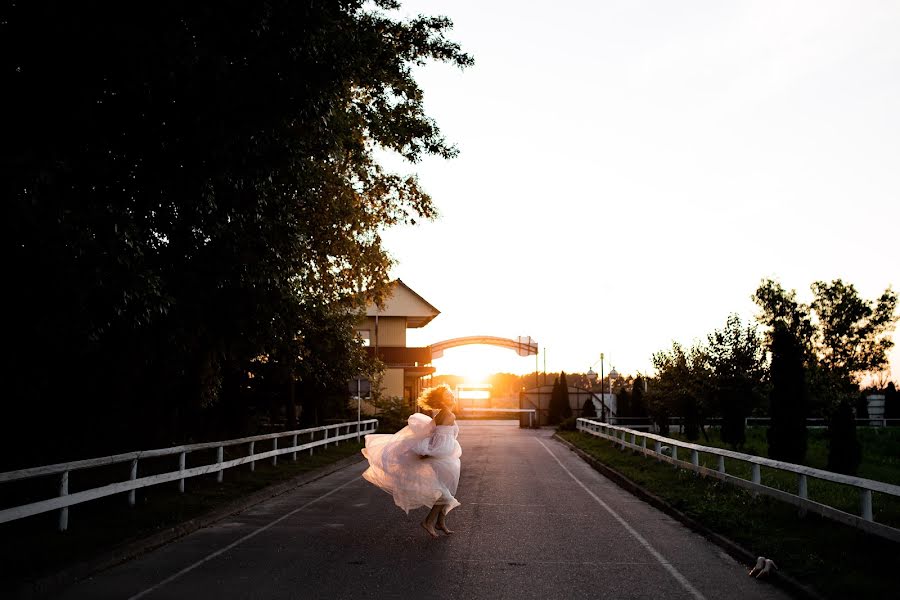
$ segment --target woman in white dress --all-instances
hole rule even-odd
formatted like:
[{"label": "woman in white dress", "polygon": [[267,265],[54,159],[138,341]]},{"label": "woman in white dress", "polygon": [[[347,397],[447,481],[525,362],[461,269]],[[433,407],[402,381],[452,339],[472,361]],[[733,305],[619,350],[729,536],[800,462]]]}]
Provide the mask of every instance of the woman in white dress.
[{"label": "woman in white dress", "polygon": [[459,429],[452,410],[456,401],[448,385],[443,385],[426,390],[419,399],[419,404],[436,412],[433,419],[421,413],[410,415],[408,425],[395,434],[371,434],[366,436],[366,447],[361,451],[369,462],[369,467],[363,474],[364,478],[393,496],[395,504],[406,512],[419,507],[429,507],[430,511],[421,525],[433,537],[437,537],[437,530],[450,534],[446,519],[447,513],[461,504],[455,497],[460,475],[460,458],[462,451],[457,439]]}]

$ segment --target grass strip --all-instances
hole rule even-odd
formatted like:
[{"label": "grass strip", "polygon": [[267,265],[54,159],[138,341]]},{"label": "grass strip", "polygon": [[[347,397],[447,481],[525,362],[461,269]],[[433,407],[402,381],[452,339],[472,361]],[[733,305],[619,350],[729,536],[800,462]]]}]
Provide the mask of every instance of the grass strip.
[{"label": "grass strip", "polygon": [[[858,428],[857,435],[864,451],[857,476],[900,486],[900,465],[897,458],[900,454],[900,428]],[[853,487],[810,477],[808,481],[808,498],[853,514],[860,514],[859,491]],[[900,498],[875,492],[873,496],[873,512],[876,521],[900,529]],[[804,465],[827,471],[828,448],[824,430],[809,430],[808,435],[808,448]],[[761,471],[762,484],[794,494],[798,493],[798,479],[795,474],[763,467]],[[740,451],[753,455],[767,457],[766,427],[747,428],[747,439]],[[726,472],[750,480],[750,464],[726,458]],[[708,430],[708,439],[703,438],[693,443],[720,448],[731,449],[729,445],[721,441],[719,429]],[[700,465],[715,469],[718,457],[700,452]],[[682,435],[674,432],[671,437],[684,441],[689,441]]]},{"label": "grass strip", "polygon": [[23,582],[35,580],[106,554],[112,549],[155,535],[191,520],[203,517],[228,504],[247,498],[263,489],[315,471],[358,454],[363,445],[353,441],[316,449],[312,455],[302,451],[295,462],[286,455],[280,456],[277,466],[272,466],[270,460],[257,462],[252,472],[247,465],[225,470],[223,483],[217,483],[215,474],[185,479],[186,493],[180,493],[175,482],[138,489],[135,507],[128,507],[125,493],[73,506],[69,512],[69,529],[65,532],[57,532],[57,510],[47,513],[0,525],[0,536],[3,540],[0,550],[0,580],[14,589]]},{"label": "grass strip", "polygon": [[827,598],[883,599],[900,597],[900,545],[812,514],[800,518],[795,507],[765,496],[758,496],[716,479],[703,477],[635,453],[617,449],[609,441],[578,432],[560,431],[559,436],[711,531],[732,541],[753,554],[772,558],[783,572]]}]

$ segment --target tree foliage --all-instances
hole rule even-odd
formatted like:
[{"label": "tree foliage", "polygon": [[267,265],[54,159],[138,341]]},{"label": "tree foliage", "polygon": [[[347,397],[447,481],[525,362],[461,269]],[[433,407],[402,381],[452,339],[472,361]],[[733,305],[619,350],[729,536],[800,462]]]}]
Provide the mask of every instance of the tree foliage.
[{"label": "tree foliage", "polygon": [[886,419],[900,419],[900,394],[893,382],[889,382],[884,392],[885,398],[884,415]]},{"label": "tree foliage", "polygon": [[[332,338],[366,297],[378,300],[385,291],[391,259],[380,242],[383,227],[435,217],[435,206],[414,177],[387,172],[374,158],[382,148],[414,162],[426,155],[452,157],[455,153],[423,108],[423,94],[412,75],[412,67],[432,59],[464,67],[473,61],[445,36],[452,23],[441,17],[396,18],[394,1],[297,2],[278,0],[263,3],[163,2],[148,6],[106,2],[83,4],[41,0],[6,5],[0,20],[0,38],[4,38],[0,78],[9,116],[0,145],[2,180],[8,207],[13,323],[10,396],[16,398],[14,421],[28,422],[40,415],[68,426],[94,417],[141,430],[214,407],[261,355],[270,357],[314,389],[332,376],[310,365],[333,366],[332,373],[356,360],[340,358],[355,351],[346,338]],[[126,435],[118,442],[132,444],[140,436]]]},{"label": "tree foliage", "polygon": [[798,302],[794,290],[789,291],[773,280],[763,280],[753,297],[760,309],[758,319],[767,329],[770,335],[776,323],[781,323],[803,348],[807,377],[814,404],[822,412],[827,413],[843,400],[851,400],[857,393],[859,383],[866,374],[881,371],[887,364],[887,353],[893,345],[890,335],[897,320],[896,312],[897,295],[888,287],[877,300],[869,301],[862,299],[854,286],[837,279],[830,283],[816,281],[811,286],[813,301],[808,305]]},{"label": "tree foliage", "polygon": [[581,409],[580,417],[584,418],[588,418],[595,419],[597,416],[596,409],[594,405],[592,396],[588,396],[584,402]]},{"label": "tree foliage", "polygon": [[702,349],[698,346],[687,348],[674,341],[669,350],[653,353],[652,361],[656,374],[649,396],[650,402],[650,414],[662,431],[666,427],[670,416],[677,415],[683,418],[685,434],[691,441],[699,439],[705,410],[706,392],[705,361]]},{"label": "tree foliage", "polygon": [[568,388],[568,384],[565,372],[561,372],[559,376],[554,378],[554,382],[551,393],[551,396],[548,408],[548,416],[550,424],[555,424],[572,416],[571,407],[569,401]]},{"label": "tree foliage", "polygon": [[861,446],[856,435],[856,427],[853,410],[848,400],[842,400],[830,416],[827,433],[828,453],[827,469],[836,472],[851,475],[856,475],[862,456]]},{"label": "tree foliage", "polygon": [[709,386],[713,405],[722,418],[721,439],[736,448],[745,442],[745,421],[762,394],[766,370],[764,346],[756,328],[750,324],[744,325],[735,313],[728,317],[725,327],[714,331],[708,335],[704,353],[710,376]]},{"label": "tree foliage", "polygon": [[897,295],[889,287],[876,301],[867,301],[860,297],[854,286],[837,279],[830,283],[818,281],[812,284],[813,298],[811,307],[816,317],[816,327],[813,337],[813,347],[819,362],[826,371],[837,374],[857,384],[866,373],[883,369],[888,365],[887,353],[893,346],[890,334],[897,319],[895,312],[897,304]]},{"label": "tree foliage", "polygon": [[560,415],[563,420],[570,418],[572,414],[571,406],[569,396],[569,386],[566,373],[563,371],[560,376]]},{"label": "tree foliage", "polygon": [[771,358],[770,371],[771,383],[769,412],[771,421],[767,434],[768,444],[768,454],[770,458],[802,464],[806,454],[807,442],[806,424],[808,395],[804,366],[804,349],[787,322],[776,321],[771,334]]},{"label": "tree foliage", "polygon": [[634,380],[632,385],[631,404],[631,408],[632,412],[631,416],[636,417],[647,417],[647,409],[645,395],[645,378],[639,374]]}]

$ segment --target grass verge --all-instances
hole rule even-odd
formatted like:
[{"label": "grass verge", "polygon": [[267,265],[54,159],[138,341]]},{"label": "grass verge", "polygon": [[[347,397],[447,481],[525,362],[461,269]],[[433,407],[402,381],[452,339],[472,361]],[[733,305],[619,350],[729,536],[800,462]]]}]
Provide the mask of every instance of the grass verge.
[{"label": "grass verge", "polygon": [[[900,428],[858,428],[857,435],[862,445],[863,455],[857,476],[900,486]],[[808,490],[809,498],[852,514],[860,514],[859,494],[856,488],[809,477]],[[900,498],[875,492],[872,497],[875,521],[900,529]],[[828,450],[824,429],[808,431],[808,448],[804,465],[826,471]],[[792,493],[798,493],[797,475],[773,469],[761,467],[761,480],[764,485]],[[766,428],[747,428],[747,440],[740,452],[767,458]],[[727,473],[750,480],[750,464],[726,458]],[[709,429],[709,439],[702,438],[694,443],[713,447],[731,449],[729,445],[721,441],[719,429]],[[700,465],[715,469],[717,464],[717,456],[700,453]],[[672,433],[673,438],[688,441],[682,434]]]},{"label": "grass verge", "polygon": [[773,558],[783,572],[826,598],[884,599],[900,597],[900,545],[814,515],[799,518],[796,508],[764,496],[755,497],[750,493],[715,479],[701,477],[652,459],[616,449],[610,442],[580,432],[560,431],[559,436],[709,530],[732,541],[754,554]]},{"label": "grass verge", "polygon": [[268,461],[259,461],[252,473],[247,465],[226,470],[223,483],[217,483],[215,474],[185,479],[186,493],[179,493],[175,482],[137,490],[136,506],[129,507],[124,493],[70,507],[68,531],[60,533],[56,529],[58,511],[47,513],[0,525],[0,536],[3,540],[0,550],[0,582],[14,590],[26,583],[50,576],[63,570],[103,557],[116,549],[165,532],[192,520],[202,518],[271,486],[286,484],[292,479],[309,474],[359,453],[363,445],[351,441],[325,449],[317,448],[313,454],[299,453],[296,462],[285,456],[280,457],[276,467]]}]

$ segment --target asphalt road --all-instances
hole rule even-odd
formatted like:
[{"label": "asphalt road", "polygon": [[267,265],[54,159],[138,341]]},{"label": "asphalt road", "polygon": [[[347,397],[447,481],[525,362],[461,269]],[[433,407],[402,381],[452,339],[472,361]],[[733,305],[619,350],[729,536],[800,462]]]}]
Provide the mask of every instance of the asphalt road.
[{"label": "asphalt road", "polygon": [[788,597],[770,584],[747,577],[747,569],[700,536],[616,486],[551,437],[552,430],[520,430],[514,421],[461,421],[462,473],[458,496],[462,504],[447,519],[455,534],[432,540],[419,526],[425,509],[406,515],[394,506],[390,497],[361,478],[364,463],[341,470],[81,583],[62,594],[66,599],[297,598],[498,598],[711,599],[771,599]]}]

